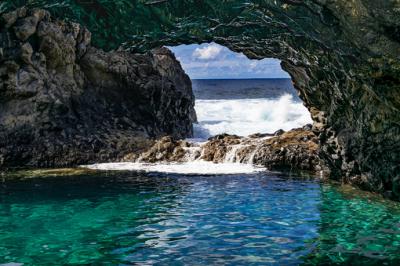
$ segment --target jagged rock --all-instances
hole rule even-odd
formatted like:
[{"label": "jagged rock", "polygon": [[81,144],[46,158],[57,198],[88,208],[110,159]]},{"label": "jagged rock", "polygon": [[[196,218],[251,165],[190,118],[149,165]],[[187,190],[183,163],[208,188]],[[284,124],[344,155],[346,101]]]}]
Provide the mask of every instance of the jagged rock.
[{"label": "jagged rock", "polygon": [[0,166],[36,166],[47,167],[62,166],[120,159],[127,154],[143,150],[153,143],[152,138],[168,135],[179,138],[192,135],[192,122],[196,119],[190,79],[184,72],[172,53],[166,48],[155,49],[145,54],[134,54],[122,51],[105,52],[90,46],[91,33],[79,24],[52,20],[46,11],[38,9],[29,10],[21,9],[14,12],[1,15],[6,24],[0,24],[0,39],[3,51],[0,67]]},{"label": "jagged rock", "polygon": [[36,28],[39,20],[38,17],[34,16],[29,16],[31,17],[28,17],[17,20],[15,27],[14,25],[14,30],[15,34],[21,41],[25,41],[32,35],[36,32]]},{"label": "jagged rock", "polygon": [[278,130],[273,133],[274,136],[278,136],[282,135],[285,131],[281,129]]},{"label": "jagged rock", "polygon": [[259,138],[270,137],[274,136],[274,134],[268,133],[254,133],[256,134],[252,134],[247,137],[252,138]]},{"label": "jagged rock", "polygon": [[203,144],[195,143],[188,143],[187,141],[175,140],[170,137],[165,137],[159,140],[149,149],[137,157],[127,157],[124,159],[138,160],[142,162],[183,162],[197,160],[211,161],[215,163],[230,162],[251,163],[273,169],[278,170],[305,170],[317,173],[323,171],[325,175],[329,175],[329,170],[319,156],[319,148],[317,136],[310,130],[305,130],[301,128],[291,130],[280,135],[272,137],[262,134],[258,137],[254,135],[247,137],[241,137],[233,135],[221,134],[213,137]]},{"label": "jagged rock", "polygon": [[294,129],[277,136],[266,140],[256,151],[253,158],[253,163],[263,165],[270,169],[288,169],[307,170],[317,172],[324,171],[327,176],[329,174],[329,170],[319,156],[319,141],[316,135],[312,131],[304,129]]},{"label": "jagged rock", "polygon": [[[282,66],[290,75],[301,99],[312,114],[314,121],[313,129],[321,141],[321,155],[332,170],[332,178],[344,182],[355,183],[370,190],[393,195],[400,200],[400,92],[399,88],[400,66],[400,10],[398,1],[356,0],[352,1],[342,0],[329,1],[325,0],[270,0],[254,1],[240,0],[222,1],[206,0],[202,1],[172,0],[149,4],[145,1],[115,1],[97,2],[94,9],[92,1],[65,1],[57,0],[49,7],[46,1],[38,1],[35,6],[47,6],[58,15],[84,23],[92,31],[94,45],[110,50],[124,44],[124,48],[134,51],[148,51],[155,47],[186,43],[216,42],[253,59],[274,58],[282,60]],[[23,5],[27,1],[4,0],[3,9]],[[2,37],[1,44],[13,42],[9,37]]]},{"label": "jagged rock", "polygon": [[[144,152],[139,156],[134,159],[143,162],[148,162],[152,163],[159,162],[183,162],[188,159],[185,148],[193,147],[191,146],[193,145],[183,140],[174,140],[171,136],[166,136],[157,141],[151,148]],[[123,159],[130,159],[128,156]]]}]

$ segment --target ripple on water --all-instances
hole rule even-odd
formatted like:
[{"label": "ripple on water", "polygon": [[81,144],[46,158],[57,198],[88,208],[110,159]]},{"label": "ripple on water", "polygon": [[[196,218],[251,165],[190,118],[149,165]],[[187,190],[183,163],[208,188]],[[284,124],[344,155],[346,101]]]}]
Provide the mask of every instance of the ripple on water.
[{"label": "ripple on water", "polygon": [[193,175],[151,174],[119,172],[87,176],[51,179],[36,179],[4,183],[0,190],[0,264],[21,265],[53,265],[55,260],[60,264],[90,264],[193,265],[221,264],[242,265],[281,265],[346,263],[355,265],[382,264],[396,265],[400,258],[400,208],[398,204],[353,193],[343,192],[335,187],[308,180],[291,178],[266,173],[202,176]]}]

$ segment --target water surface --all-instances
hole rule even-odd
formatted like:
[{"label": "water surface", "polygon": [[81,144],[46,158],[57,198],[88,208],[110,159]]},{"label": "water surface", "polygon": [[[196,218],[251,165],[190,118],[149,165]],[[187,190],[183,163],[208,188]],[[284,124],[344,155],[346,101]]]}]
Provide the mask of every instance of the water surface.
[{"label": "water surface", "polygon": [[310,264],[395,265],[400,262],[400,208],[398,204],[352,191],[346,193],[333,186],[319,183],[310,179],[299,179],[279,174],[267,173],[204,176],[194,175],[158,174],[139,174],[131,172],[116,172],[88,176],[35,179],[2,183],[0,193],[0,263],[22,263],[26,265],[52,265],[57,264],[100,265],[289,265]]},{"label": "water surface", "polygon": [[280,129],[287,130],[294,128],[300,127],[312,122],[310,114],[307,109],[299,99],[290,79],[240,79],[216,80],[210,79],[208,80],[192,80],[194,94],[196,99],[195,106],[198,120],[198,124],[194,124],[194,137],[200,139],[206,139],[211,136],[224,133],[246,136],[256,133],[272,133]]}]

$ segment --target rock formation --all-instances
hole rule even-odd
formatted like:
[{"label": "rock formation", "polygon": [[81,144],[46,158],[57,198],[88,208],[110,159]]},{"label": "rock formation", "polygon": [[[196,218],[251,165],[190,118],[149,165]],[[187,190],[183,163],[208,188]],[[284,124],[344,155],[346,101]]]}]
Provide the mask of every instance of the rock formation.
[{"label": "rock formation", "polygon": [[127,160],[153,163],[158,162],[185,162],[199,160],[210,161],[216,163],[228,162],[231,163],[250,163],[265,167],[272,170],[305,170],[320,174],[321,170],[325,174],[329,174],[329,171],[319,156],[319,150],[318,139],[314,133],[309,129],[305,128],[299,128],[285,132],[281,132],[275,136],[254,135],[247,137],[241,137],[233,135],[223,134],[212,137],[207,141],[203,143],[193,143],[183,140],[175,140],[170,137],[164,137],[157,141],[152,147],[141,154],[130,154],[123,159]]},{"label": "rock formation", "polygon": [[21,8],[13,12],[2,15],[0,39],[0,166],[30,166],[51,167],[119,159],[127,153],[148,146],[151,138],[169,135],[178,138],[192,135],[192,122],[196,120],[190,79],[184,72],[172,53],[166,48],[155,49],[145,54],[133,54],[122,51],[105,52],[91,46],[91,34],[87,29],[75,23],[53,20],[45,10]]},{"label": "rock formation", "polygon": [[[216,42],[255,59],[270,57],[281,59],[283,68],[289,72],[301,97],[314,119],[314,132],[318,135],[321,145],[321,155],[332,170],[332,178],[350,183],[400,199],[400,49],[400,3],[396,0],[268,0],[254,1],[240,0],[224,1],[206,0],[202,1],[182,0],[148,1],[52,1],[50,6],[44,1],[24,1],[4,0],[0,6],[0,12],[13,9],[24,4],[47,6],[57,16],[81,22],[92,31],[95,46],[113,50],[123,44],[125,48],[134,51],[146,51],[159,46],[185,43]],[[23,28],[20,34],[30,33]]]}]

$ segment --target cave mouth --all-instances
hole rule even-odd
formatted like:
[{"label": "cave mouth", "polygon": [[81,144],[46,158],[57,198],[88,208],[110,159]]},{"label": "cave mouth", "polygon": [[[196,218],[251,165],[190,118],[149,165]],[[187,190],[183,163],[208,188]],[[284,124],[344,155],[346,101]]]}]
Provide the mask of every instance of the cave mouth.
[{"label": "cave mouth", "polygon": [[205,139],[220,134],[231,134],[241,136],[248,136],[254,134],[273,133],[281,129],[285,131],[312,123],[310,113],[299,98],[289,75],[281,67],[279,59],[265,58],[261,60],[251,60],[242,53],[235,52],[224,46],[212,42],[199,44],[181,45],[167,48],[173,51],[177,59],[181,63],[182,67],[192,80],[193,91],[195,98],[195,108],[198,122],[194,124],[194,139]]}]

